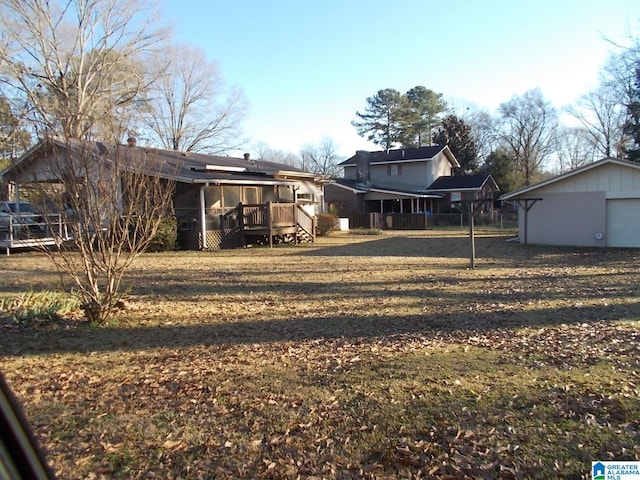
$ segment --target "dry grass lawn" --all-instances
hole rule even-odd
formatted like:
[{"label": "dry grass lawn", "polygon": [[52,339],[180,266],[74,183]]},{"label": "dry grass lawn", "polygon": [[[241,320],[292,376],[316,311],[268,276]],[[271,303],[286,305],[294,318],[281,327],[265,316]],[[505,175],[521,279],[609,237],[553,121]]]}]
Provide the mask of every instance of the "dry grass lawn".
[{"label": "dry grass lawn", "polygon": [[[421,231],[368,236],[339,233],[319,238],[316,244],[213,252],[181,252],[143,255],[128,275],[126,308],[106,327],[95,327],[74,319],[16,322],[8,309],[0,314],[0,369],[21,402],[46,455],[60,478],[161,478],[165,479],[236,478],[389,478],[588,478],[591,460],[640,460],[640,251],[548,248],[506,243],[504,234],[482,230],[476,240],[477,269],[468,269],[469,242],[463,231]],[[27,291],[60,290],[61,279],[39,253],[22,253],[0,259],[1,296],[9,300]]]}]

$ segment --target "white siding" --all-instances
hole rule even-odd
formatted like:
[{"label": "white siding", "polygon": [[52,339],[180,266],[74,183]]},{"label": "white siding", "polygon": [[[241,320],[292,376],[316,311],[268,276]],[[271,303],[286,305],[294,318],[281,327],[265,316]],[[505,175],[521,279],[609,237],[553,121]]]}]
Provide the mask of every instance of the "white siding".
[{"label": "white siding", "polygon": [[592,169],[540,188],[535,191],[535,196],[539,196],[543,194],[550,193],[591,192],[600,191],[607,192],[607,198],[615,198],[636,197],[640,196],[640,170],[627,167],[615,164],[605,164],[600,167]]},{"label": "white siding", "polygon": [[[542,198],[529,211],[527,226],[527,240],[531,243],[584,246],[640,247],[640,165],[611,159],[603,159],[595,164],[544,182],[539,186],[530,187],[506,196],[507,199],[527,199]],[[520,237],[523,242],[524,226],[524,212],[520,209]]]},{"label": "white siding", "polygon": [[[606,201],[604,192],[580,192],[578,193],[562,193],[540,195],[544,198],[532,206],[527,215],[527,243],[536,244],[586,246],[605,246],[605,241],[596,239],[595,232],[604,232],[606,227]],[[520,241],[524,242],[525,227],[524,223],[525,215],[521,208],[519,215],[519,225]]]}]

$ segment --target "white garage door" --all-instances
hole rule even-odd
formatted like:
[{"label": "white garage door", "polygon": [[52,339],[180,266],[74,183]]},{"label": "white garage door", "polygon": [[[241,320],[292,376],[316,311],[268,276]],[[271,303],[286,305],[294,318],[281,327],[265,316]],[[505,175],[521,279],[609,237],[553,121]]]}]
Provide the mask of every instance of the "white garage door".
[{"label": "white garage door", "polygon": [[614,200],[607,200],[607,246],[618,247],[640,247],[640,199],[618,199]]}]

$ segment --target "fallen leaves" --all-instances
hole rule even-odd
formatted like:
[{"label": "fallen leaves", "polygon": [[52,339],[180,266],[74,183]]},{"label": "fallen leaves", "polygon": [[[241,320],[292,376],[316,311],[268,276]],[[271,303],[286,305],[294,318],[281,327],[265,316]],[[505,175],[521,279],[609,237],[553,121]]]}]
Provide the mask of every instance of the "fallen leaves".
[{"label": "fallen leaves", "polygon": [[[0,366],[23,403],[38,437],[61,478],[431,478],[542,478],[583,475],[592,459],[640,459],[638,259],[631,255],[606,251],[575,255],[565,252],[513,249],[519,257],[510,258],[497,242],[491,268],[465,271],[466,255],[451,259],[450,244],[437,253],[430,244],[426,252],[397,257],[351,252],[347,255],[306,255],[312,247],[209,254],[152,256],[136,267],[128,313],[123,313],[120,327],[99,329],[38,325],[32,330],[1,326]],[[18,255],[6,260],[18,266]],[[487,248],[479,238],[479,252]]]}]

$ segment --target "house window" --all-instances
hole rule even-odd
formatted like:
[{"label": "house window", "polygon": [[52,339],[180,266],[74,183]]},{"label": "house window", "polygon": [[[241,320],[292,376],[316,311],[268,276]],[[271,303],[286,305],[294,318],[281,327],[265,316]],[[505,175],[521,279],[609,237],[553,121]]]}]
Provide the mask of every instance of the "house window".
[{"label": "house window", "polygon": [[223,185],[223,207],[236,207],[240,203],[241,187],[237,186],[231,186]]},{"label": "house window", "polygon": [[244,203],[247,204],[253,205],[261,203],[260,202],[259,193],[257,187],[245,187],[244,190]]},{"label": "house window", "polygon": [[222,208],[222,191],[220,186],[210,186],[204,188],[205,196],[205,205],[207,209],[214,208]]},{"label": "house window", "polygon": [[292,189],[287,186],[279,186],[278,189],[278,201],[291,202],[295,201],[294,200],[294,194]]},{"label": "house window", "polygon": [[397,176],[401,174],[401,165],[396,164],[392,164],[388,166],[388,172],[387,172],[389,176]]}]

